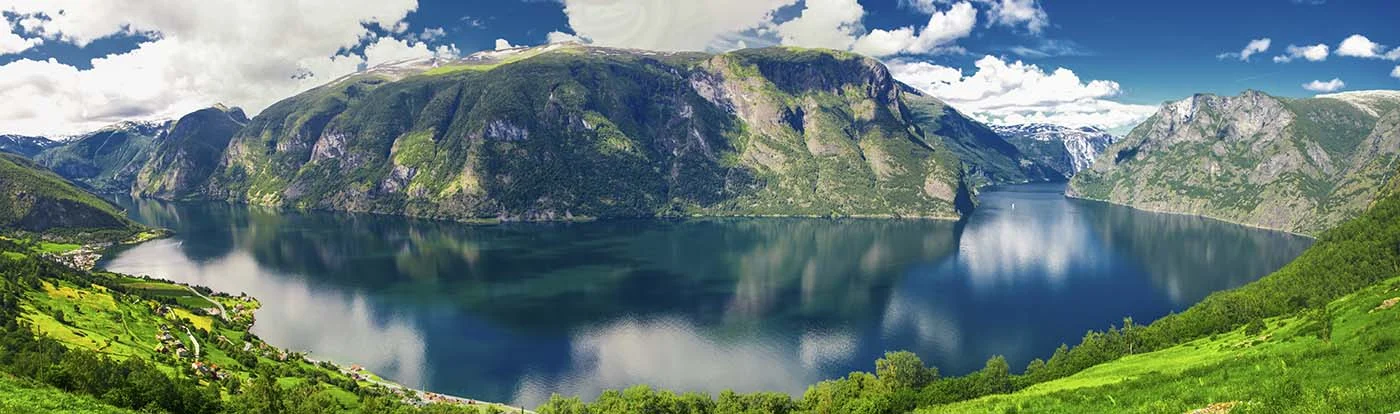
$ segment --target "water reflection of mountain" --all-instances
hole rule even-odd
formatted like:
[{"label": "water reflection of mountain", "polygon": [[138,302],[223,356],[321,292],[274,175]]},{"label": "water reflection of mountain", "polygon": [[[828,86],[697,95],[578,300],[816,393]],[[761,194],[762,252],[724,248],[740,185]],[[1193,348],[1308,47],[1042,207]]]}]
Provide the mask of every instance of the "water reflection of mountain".
[{"label": "water reflection of mountain", "polygon": [[593,223],[480,226],[357,214],[283,212],[216,203],[174,204],[148,200],[128,201],[139,220],[176,229],[182,238],[199,240],[180,247],[193,260],[213,260],[235,249],[246,250],[261,265],[320,284],[369,289],[418,302],[446,301],[512,326],[556,331],[626,315],[683,313],[703,318],[698,323],[747,323],[772,318],[824,320],[874,317],[884,306],[892,280],[911,262],[933,261],[948,255],[957,247],[953,223],[929,221],[768,219],[757,220],[619,221]]},{"label": "water reflection of mountain", "polygon": [[338,361],[360,363],[412,386],[534,405],[555,391],[591,396],[599,390],[646,383],[682,390],[801,391],[806,384],[865,368],[886,350],[910,349],[951,375],[977,370],[989,355],[1002,354],[1017,366],[1129,315],[1144,322],[1190,304],[1208,292],[1245,283],[1290,259],[1307,241],[1225,224],[1063,199],[1056,186],[1029,186],[984,193],[983,204],[966,223],[892,220],[725,219],[476,226],[381,216],[319,212],[301,213],[213,203],[185,204],[125,200],[131,215],[143,222],[176,229],[177,238],[144,244],[123,252],[109,263],[115,270],[151,274],[236,292],[245,290],[265,300],[256,332],[271,341]]},{"label": "water reflection of mountain", "polygon": [[1159,289],[1164,290],[1179,309],[1189,306],[1213,292],[1242,285],[1274,271],[1291,261],[1312,243],[1310,238],[1250,228],[1201,217],[1144,212],[1097,202],[1070,200],[1074,208],[1086,210],[1085,217],[1105,248],[1113,249],[1118,256],[1137,260]]}]

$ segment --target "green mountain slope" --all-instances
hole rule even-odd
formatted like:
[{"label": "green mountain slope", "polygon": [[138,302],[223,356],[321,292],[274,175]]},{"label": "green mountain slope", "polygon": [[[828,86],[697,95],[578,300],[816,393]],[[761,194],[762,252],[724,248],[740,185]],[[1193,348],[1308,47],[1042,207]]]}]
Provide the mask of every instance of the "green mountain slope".
[{"label": "green mountain slope", "polygon": [[911,127],[903,89],[877,61],[840,52],[787,49],[744,50],[720,55],[651,52],[559,45],[486,56],[437,67],[388,67],[344,79],[273,105],[236,135],[206,195],[261,204],[390,213],[457,219],[553,220],[567,218],[710,215],[802,215],[958,217],[958,203],[971,204],[973,190],[955,153]]},{"label": "green mountain slope", "polygon": [[978,185],[1023,183],[1063,180],[1068,176],[1046,162],[1025,154],[993,129],[962,114],[937,99],[922,94],[912,89],[906,91],[906,101],[913,123],[927,133],[937,137],[962,160]]},{"label": "green mountain slope", "polygon": [[1068,195],[1106,201],[1152,210],[1203,215],[1251,225],[1314,234],[1355,216],[1365,209],[1394,174],[1396,153],[1400,151],[1400,91],[1349,92],[1303,99],[1283,99],[1250,90],[1236,97],[1201,95],[1164,105],[1160,111],[1111,147],[1090,168],[1072,179]]},{"label": "green mountain slope", "polygon": [[176,121],[162,139],[158,140],[150,152],[150,158],[140,170],[131,190],[132,194],[167,199],[187,197],[197,192],[215,169],[233,135],[249,121],[239,108],[228,108],[220,105],[188,114]]},{"label": "green mountain slope", "polygon": [[128,219],[112,204],[77,187],[53,173],[42,168],[30,161],[11,154],[0,154],[0,229],[40,233],[47,232],[67,236],[83,236],[103,238],[126,236],[143,228]]},{"label": "green mountain slope", "polygon": [[88,134],[43,151],[34,157],[35,161],[66,178],[100,193],[125,193],[130,191],[137,174],[149,159],[154,142],[166,131],[168,123],[145,123],[123,122]]}]

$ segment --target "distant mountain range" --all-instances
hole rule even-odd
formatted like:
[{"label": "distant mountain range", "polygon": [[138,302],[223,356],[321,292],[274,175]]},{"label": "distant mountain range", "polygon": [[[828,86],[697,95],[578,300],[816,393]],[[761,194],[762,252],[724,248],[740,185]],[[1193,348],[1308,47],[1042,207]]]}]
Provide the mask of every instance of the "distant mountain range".
[{"label": "distant mountain range", "polygon": [[236,108],[208,108],[167,123],[123,124],[87,134],[35,155],[36,161],[96,191],[128,193],[161,198],[230,200],[264,205],[374,212],[462,220],[566,220],[575,218],[716,215],[877,216],[957,218],[975,205],[978,186],[1064,179],[1064,174],[1026,155],[986,126],[895,80],[879,61],[843,52],[787,48],[750,49],[721,54],[652,52],[571,45],[552,46],[479,53],[459,60],[413,60],[376,67],[278,102],[249,121]]},{"label": "distant mountain range", "polygon": [[61,143],[44,137],[40,137],[16,135],[0,135],[0,152],[10,153],[30,157],[36,155],[44,150],[61,144]]},{"label": "distant mountain range", "polygon": [[1254,91],[1247,91],[1238,96],[1197,95],[1163,105],[1159,111],[1112,146],[1090,168],[1073,177],[1068,195],[1108,201],[1151,210],[1202,215],[1263,227],[1314,234],[1361,213],[1374,201],[1397,171],[1396,156],[1400,149],[1400,91],[1358,91],[1299,99],[1281,98]]},{"label": "distant mountain range", "polygon": [[1103,130],[1092,127],[1081,127],[1075,128],[1042,123],[1015,125],[993,125],[992,129],[1003,138],[1029,157],[1052,168],[1065,177],[1070,177],[1089,167],[1098,156],[1111,144],[1115,142],[1118,138]]}]

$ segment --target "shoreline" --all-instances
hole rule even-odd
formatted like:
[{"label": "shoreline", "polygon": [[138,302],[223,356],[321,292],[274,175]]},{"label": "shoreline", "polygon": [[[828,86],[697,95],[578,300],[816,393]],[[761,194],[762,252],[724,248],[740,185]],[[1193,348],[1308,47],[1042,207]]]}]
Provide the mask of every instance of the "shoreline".
[{"label": "shoreline", "polygon": [[1252,228],[1261,230],[1272,231],[1306,238],[1316,241],[1317,236],[1296,232],[1289,230],[1248,223],[1239,222],[1207,214],[1191,213],[1153,209],[1117,202],[1086,197],[1074,196],[1066,192],[1061,195],[1068,199],[1098,202],[1116,206],[1129,208],[1140,211],[1153,213],[1202,218],[1229,224]]},{"label": "shoreline", "polygon": [[[311,351],[293,351],[274,344],[267,344],[284,352],[295,352],[306,362],[316,365],[328,364],[352,380],[363,381],[386,388],[401,395],[412,395],[416,400],[404,402],[411,405],[420,406],[437,403],[475,406],[479,405],[492,406],[502,409],[505,413],[535,414],[535,412],[525,407],[464,397],[405,386],[367,370],[352,362],[349,369],[337,362],[311,358]],[[152,238],[133,243],[118,243],[95,247],[85,246],[79,250],[88,250],[96,256],[95,263],[107,258],[108,254],[116,247],[132,247],[146,242],[173,237],[176,233],[168,230],[160,237]],[[189,284],[148,275],[143,276],[148,279],[160,281],[185,288],[222,309],[223,305],[209,296],[226,296],[233,297],[230,293],[212,290],[208,297]],[[253,312],[254,317],[264,306],[255,296],[247,296],[260,304]],[[105,268],[98,268],[94,266],[86,269],[74,268],[88,272],[97,270],[111,272]],[[256,317],[248,326],[246,332],[251,334],[256,322]],[[221,319],[228,320],[227,311],[220,311]],[[126,275],[130,277],[142,277],[139,275]]]}]

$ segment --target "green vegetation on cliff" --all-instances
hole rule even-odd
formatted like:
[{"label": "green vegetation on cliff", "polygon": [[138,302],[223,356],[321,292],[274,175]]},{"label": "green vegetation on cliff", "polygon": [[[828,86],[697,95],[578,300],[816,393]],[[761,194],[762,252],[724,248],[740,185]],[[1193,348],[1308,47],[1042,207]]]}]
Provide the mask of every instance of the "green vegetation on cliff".
[{"label": "green vegetation on cliff", "polygon": [[194,112],[184,116],[173,124],[163,138],[155,142],[150,158],[140,170],[131,190],[132,194],[166,199],[183,198],[198,194],[209,175],[213,173],[231,138],[248,120],[240,109],[220,105]]},{"label": "green vegetation on cliff", "polygon": [[[95,413],[145,412],[192,413],[466,413],[501,412],[504,407],[491,404],[427,404],[416,392],[371,380],[372,374],[305,359],[301,355],[267,345],[249,331],[258,302],[246,297],[234,297],[166,282],[103,272],[84,272],[33,254],[35,247],[0,238],[0,326],[0,410],[24,412]],[[222,307],[226,312],[213,313],[210,309]]]},{"label": "green vegetation on cliff", "polygon": [[11,154],[0,154],[0,231],[17,231],[29,233],[43,233],[61,238],[85,240],[100,239],[106,240],[124,238],[140,230],[141,226],[127,219],[114,205],[75,186],[66,180],[26,159]]},{"label": "green vegetation on cliff", "polygon": [[1373,202],[1395,172],[1395,161],[1400,145],[1400,91],[1361,91],[1299,99],[1276,98],[1252,90],[1235,97],[1203,95],[1165,104],[1160,111],[1106,151],[1091,167],[1072,179],[1068,194],[1158,211],[1203,215],[1235,222],[1314,235],[1360,213]]},{"label": "green vegetation on cliff", "polygon": [[717,215],[892,216],[953,218],[972,202],[972,186],[957,155],[911,126],[903,89],[877,61],[845,53],[785,48],[746,50],[719,55],[649,52],[576,46],[552,46],[506,53],[484,62],[417,71],[386,68],[343,79],[275,104],[250,122],[235,137],[204,193],[208,197],[268,205],[390,213],[453,219],[553,220],[586,217],[631,217]]}]

